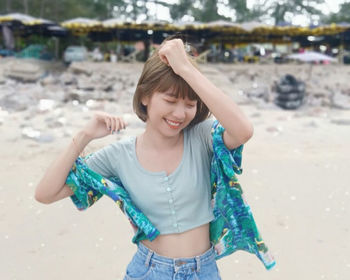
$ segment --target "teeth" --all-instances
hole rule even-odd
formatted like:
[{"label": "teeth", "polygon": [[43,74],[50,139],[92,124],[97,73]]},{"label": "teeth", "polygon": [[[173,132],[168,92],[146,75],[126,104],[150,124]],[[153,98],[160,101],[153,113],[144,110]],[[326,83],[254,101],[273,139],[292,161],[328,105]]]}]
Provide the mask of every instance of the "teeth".
[{"label": "teeth", "polygon": [[170,125],[175,126],[179,126],[180,124],[181,123],[173,122],[171,121],[166,119],[166,120]]}]

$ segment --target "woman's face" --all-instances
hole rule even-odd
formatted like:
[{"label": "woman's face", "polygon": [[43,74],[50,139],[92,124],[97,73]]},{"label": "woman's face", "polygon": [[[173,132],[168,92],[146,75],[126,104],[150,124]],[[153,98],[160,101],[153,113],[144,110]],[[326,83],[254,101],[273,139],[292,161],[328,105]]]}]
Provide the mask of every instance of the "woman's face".
[{"label": "woman's face", "polygon": [[170,89],[164,92],[155,92],[149,97],[144,98],[143,105],[147,106],[147,125],[151,125],[155,128],[160,130],[164,134],[168,136],[175,135],[187,126],[194,118],[196,114],[197,108],[197,100],[191,100],[187,97],[183,98],[179,97],[177,98],[174,92]]}]

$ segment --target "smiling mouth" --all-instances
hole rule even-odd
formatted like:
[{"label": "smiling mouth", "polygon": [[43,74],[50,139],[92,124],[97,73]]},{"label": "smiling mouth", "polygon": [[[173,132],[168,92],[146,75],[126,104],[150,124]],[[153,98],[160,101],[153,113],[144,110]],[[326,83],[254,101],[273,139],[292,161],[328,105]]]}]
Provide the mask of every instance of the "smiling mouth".
[{"label": "smiling mouth", "polygon": [[165,119],[166,123],[172,128],[176,129],[176,128],[180,127],[181,123],[181,122],[172,121],[167,119]]}]

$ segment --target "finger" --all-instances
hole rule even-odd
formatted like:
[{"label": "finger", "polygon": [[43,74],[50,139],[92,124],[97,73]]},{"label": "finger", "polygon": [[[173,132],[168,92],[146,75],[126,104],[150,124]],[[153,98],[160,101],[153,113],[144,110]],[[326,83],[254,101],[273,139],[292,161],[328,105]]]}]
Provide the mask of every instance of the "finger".
[{"label": "finger", "polygon": [[166,53],[163,47],[158,53],[161,60],[162,61],[166,64],[169,65],[169,63],[165,53]]},{"label": "finger", "polygon": [[118,130],[119,132],[122,128],[123,130],[123,123],[121,118],[119,117],[115,120],[117,120],[118,126]]},{"label": "finger", "polygon": [[104,119],[106,124],[107,130],[109,130],[110,132],[111,128],[111,122],[109,118],[108,117],[104,117],[106,118]]},{"label": "finger", "polygon": [[118,127],[118,125],[114,117],[109,118],[111,119],[111,131],[112,135],[117,129]]},{"label": "finger", "polygon": [[117,117],[114,117],[112,118],[115,125],[113,133],[114,132],[120,131],[119,130],[119,122]]},{"label": "finger", "polygon": [[125,122],[123,117],[119,117],[120,123],[120,127],[121,129],[125,129],[126,125],[126,122]]},{"label": "finger", "polygon": [[118,131],[119,130],[124,129],[123,121],[122,118],[118,117],[119,127]]},{"label": "finger", "polygon": [[126,123],[123,118],[120,118],[121,122],[122,129],[125,129],[126,127]]},{"label": "finger", "polygon": [[169,65],[169,63],[165,55],[160,55],[160,57],[161,61],[168,65]]}]

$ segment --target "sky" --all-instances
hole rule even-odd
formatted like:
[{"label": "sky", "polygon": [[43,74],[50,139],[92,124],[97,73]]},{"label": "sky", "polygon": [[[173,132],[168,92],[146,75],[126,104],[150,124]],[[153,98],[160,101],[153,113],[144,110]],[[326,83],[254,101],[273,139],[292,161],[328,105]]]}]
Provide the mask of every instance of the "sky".
[{"label": "sky", "polygon": [[[158,20],[165,20],[170,21],[169,9],[152,3],[147,3],[147,7],[150,9],[151,13],[155,15]],[[319,6],[319,7],[323,12],[325,14],[333,13],[339,11],[339,5],[347,0],[325,0],[326,3]],[[301,15],[299,16],[294,16],[290,18],[293,25],[297,25],[308,26],[310,23],[307,17]],[[262,0],[247,0],[248,8]],[[219,13],[228,16],[232,16],[223,9],[219,7]],[[176,0],[169,0],[165,2],[176,3]],[[186,20],[191,21],[191,18],[186,18]],[[317,24],[317,19],[315,19],[314,24]],[[267,22],[265,23],[273,24],[273,22]]]}]

